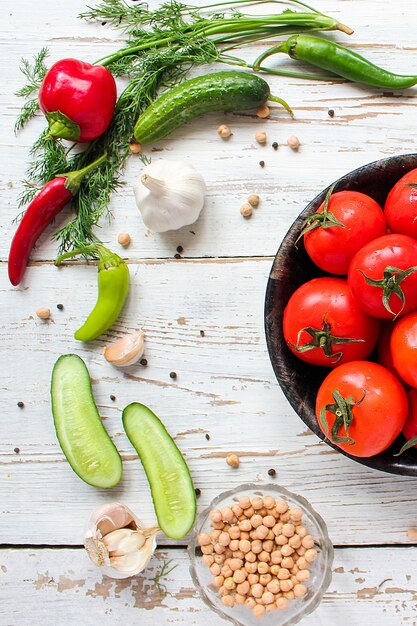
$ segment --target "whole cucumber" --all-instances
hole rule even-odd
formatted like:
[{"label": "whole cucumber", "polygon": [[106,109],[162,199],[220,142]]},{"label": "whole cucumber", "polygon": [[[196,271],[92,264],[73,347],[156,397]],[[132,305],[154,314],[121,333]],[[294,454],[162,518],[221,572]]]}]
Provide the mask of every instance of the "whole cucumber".
[{"label": "whole cucumber", "polygon": [[146,109],[135,125],[134,134],[135,140],[142,144],[149,144],[160,140],[191,119],[205,113],[219,111],[230,111],[252,109],[264,104],[270,95],[270,89],[268,83],[257,75],[239,71],[226,71],[206,74],[186,81],[175,87],[165,92]]}]

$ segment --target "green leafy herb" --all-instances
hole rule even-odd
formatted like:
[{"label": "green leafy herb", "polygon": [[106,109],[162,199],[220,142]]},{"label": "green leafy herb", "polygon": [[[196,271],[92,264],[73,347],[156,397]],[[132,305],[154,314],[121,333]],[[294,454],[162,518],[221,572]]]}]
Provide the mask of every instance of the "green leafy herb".
[{"label": "green leafy herb", "polygon": [[171,567],[169,567],[173,560],[164,561],[162,568],[156,576],[149,580],[153,581],[158,589],[159,593],[167,593],[166,585],[161,583],[160,580],[167,577],[169,573],[171,573],[178,565],[177,563]]},{"label": "green leafy herb", "polygon": [[19,132],[27,123],[31,119],[34,117],[39,110],[38,96],[38,92],[43,79],[48,69],[44,62],[48,54],[48,50],[45,46],[40,52],[35,55],[32,64],[26,59],[22,59],[20,68],[27,81],[25,85],[16,92],[16,95],[27,100],[23,106],[15,124],[15,133]]}]

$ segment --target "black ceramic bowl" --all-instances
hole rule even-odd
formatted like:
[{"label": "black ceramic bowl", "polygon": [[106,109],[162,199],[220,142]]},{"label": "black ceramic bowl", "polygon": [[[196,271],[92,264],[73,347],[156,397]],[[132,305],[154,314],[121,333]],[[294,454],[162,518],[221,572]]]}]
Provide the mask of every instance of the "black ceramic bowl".
[{"label": "black ceramic bowl", "polygon": [[[315,399],[319,386],[330,370],[313,366],[302,361],[292,354],[285,344],[282,332],[282,320],[285,307],[291,295],[301,284],[315,277],[325,275],[322,271],[314,265],[306,253],[301,240],[294,246],[303,223],[308,216],[316,211],[325,198],[326,188],[302,211],[285,236],[275,258],[268,281],[265,303],[265,327],[268,350],[276,377],[291,405],[308,427],[320,438],[325,439],[315,417]],[[367,194],[373,198],[383,207],[388,193],[395,183],[407,172],[417,167],[417,153],[383,159],[358,168],[340,179],[334,191],[355,190]],[[369,458],[359,458],[348,454],[329,443],[333,447],[346,456],[366,466],[394,474],[417,476],[417,449],[413,448],[399,457],[393,456],[405,440],[401,436],[391,447],[382,453]]]}]

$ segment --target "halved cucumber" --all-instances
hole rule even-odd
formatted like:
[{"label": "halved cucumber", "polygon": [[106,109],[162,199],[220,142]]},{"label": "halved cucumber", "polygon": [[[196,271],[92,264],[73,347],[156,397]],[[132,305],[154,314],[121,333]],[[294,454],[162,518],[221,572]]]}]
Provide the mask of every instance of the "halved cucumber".
[{"label": "halved cucumber", "polygon": [[196,513],[196,498],[192,479],[187,465],[180,451],[160,420],[149,408],[139,403],[132,403],[125,408],[122,416],[124,428],[129,439],[139,455],[149,481],[158,522],[161,529],[169,538],[179,539],[185,536],[190,530],[194,522]]},{"label": "halved cucumber", "polygon": [[108,488],[115,486],[120,480],[122,476],[122,461],[118,452],[103,425],[93,398],[91,383],[88,370],[83,360],[75,354],[68,354],[60,357],[55,364],[52,374],[51,389],[52,410],[58,441],[69,463],[76,474],[87,483],[95,487]]}]

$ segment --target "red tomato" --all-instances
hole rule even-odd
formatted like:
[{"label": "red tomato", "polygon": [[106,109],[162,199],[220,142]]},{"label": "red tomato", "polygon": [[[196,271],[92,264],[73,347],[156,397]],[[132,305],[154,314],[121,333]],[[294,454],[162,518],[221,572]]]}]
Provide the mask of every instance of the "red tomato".
[{"label": "red tomato", "polygon": [[377,345],[377,359],[378,363],[387,369],[408,389],[409,385],[403,380],[394,365],[391,348],[391,337],[395,324],[391,321],[387,321],[382,323]]},{"label": "red tomato", "polygon": [[[385,214],[389,229],[394,233],[402,233],[417,239],[417,169],[413,169],[400,179],[391,190],[386,200],[385,207]],[[414,188],[409,184],[416,184]]]},{"label": "red tomato", "polygon": [[[405,438],[411,444],[413,443],[412,440],[416,439],[414,447],[417,447],[417,389],[412,389],[407,393],[409,406],[408,415],[402,431]],[[407,448],[411,446],[407,446]]]},{"label": "red tomato", "polygon": [[400,234],[389,234],[368,243],[356,253],[349,268],[348,281],[350,287],[355,298],[366,313],[381,318],[395,318],[417,308],[417,241],[409,236]]},{"label": "red tomato", "polygon": [[378,321],[365,314],[354,300],[346,280],[332,277],[314,279],[302,285],[291,297],[284,311],[283,322],[284,338],[289,348],[297,357],[311,364],[332,367],[348,361],[367,358],[375,346],[378,337],[380,325]]},{"label": "red tomato", "polygon": [[318,392],[316,403],[316,414],[319,426],[332,443],[351,455],[361,457],[371,457],[387,449],[401,432],[407,416],[408,408],[407,394],[399,381],[386,369],[380,365],[369,361],[353,361],[335,368],[324,380]]},{"label": "red tomato", "polygon": [[[326,211],[324,201],[315,214],[309,218],[306,226],[317,224],[315,228],[304,234],[304,244],[307,252],[315,264],[327,272],[334,274],[347,274],[350,262],[357,251],[371,240],[386,234],[387,226],[384,214],[377,202],[370,197],[362,193],[354,191],[342,191],[331,194]],[[329,220],[333,218],[343,225],[328,226]]]},{"label": "red tomato", "polygon": [[394,365],[403,379],[413,387],[417,387],[417,311],[413,311],[396,322],[391,337],[391,351]]}]

